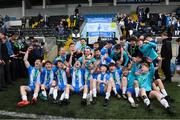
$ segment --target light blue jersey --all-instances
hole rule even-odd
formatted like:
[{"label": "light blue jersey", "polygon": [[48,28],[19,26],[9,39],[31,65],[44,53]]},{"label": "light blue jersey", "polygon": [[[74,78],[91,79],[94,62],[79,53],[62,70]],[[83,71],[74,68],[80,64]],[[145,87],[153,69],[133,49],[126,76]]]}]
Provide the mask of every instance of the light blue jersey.
[{"label": "light blue jersey", "polygon": [[138,62],[132,64],[131,73],[132,74],[135,76],[135,73],[139,71],[140,69],[141,71],[142,64],[140,63],[136,63]]},{"label": "light blue jersey", "polygon": [[61,60],[63,64],[64,62],[65,64],[66,59],[66,55],[62,56],[59,56],[54,59],[53,64],[56,64],[58,60]]},{"label": "light blue jersey", "polygon": [[29,86],[31,90],[34,90],[35,88],[35,84],[38,83],[40,84],[40,80],[41,72],[39,71],[40,70],[34,67],[30,66],[28,67],[29,81]]},{"label": "light blue jersey", "polygon": [[72,79],[72,81],[71,85],[72,85],[74,89],[77,89],[80,90],[78,89],[84,86],[84,70],[80,68],[78,69],[72,68],[71,67],[70,72]]},{"label": "light blue jersey", "polygon": [[91,74],[89,69],[85,69],[85,85],[88,85],[89,89],[90,87],[90,80],[94,79],[93,78],[92,72]]},{"label": "light blue jersey", "polygon": [[[129,61],[129,57],[126,51],[123,51],[123,66],[127,66]],[[121,56],[121,53],[114,54],[116,53],[113,51],[112,50],[110,57],[115,61],[116,61],[120,60]]]},{"label": "light blue jersey", "polygon": [[113,78],[115,84],[121,85],[120,84],[122,83],[120,81],[122,72],[120,71],[122,70],[118,70],[116,69],[115,71],[111,72],[109,70],[109,74],[110,78]]},{"label": "light blue jersey", "polygon": [[127,88],[134,88],[134,82],[136,79],[136,77],[132,71],[129,71],[128,75],[127,76]]},{"label": "light blue jersey", "polygon": [[147,44],[143,44],[142,47],[139,48],[139,50],[143,53],[144,57],[148,57],[152,60],[155,60],[158,56],[158,55],[154,49],[156,46],[156,44],[152,42],[148,42]]},{"label": "light blue jersey", "polygon": [[122,71],[123,70],[119,69],[114,70],[116,71],[110,72],[109,73],[110,78],[113,78],[113,82],[114,81],[117,92],[120,92],[121,90],[120,85],[121,87],[121,80],[120,82],[121,78]]},{"label": "light blue jersey", "polygon": [[51,85],[53,80],[54,80],[54,73],[53,69],[49,70],[48,71],[45,67],[42,71],[42,75],[41,73],[42,77],[42,84],[44,85],[49,89]]},{"label": "light blue jersey", "polygon": [[[93,63],[97,60],[95,58],[91,58],[93,59],[88,60],[85,65],[87,67],[92,63]],[[82,64],[83,62],[83,57],[81,57],[77,60],[80,61]]]},{"label": "light blue jersey", "polygon": [[[105,74],[102,73],[98,74],[97,78],[98,82],[100,80],[105,82],[109,81],[110,77],[109,74],[105,73],[103,73]],[[105,84],[101,83],[99,87],[100,87],[100,94],[103,95],[105,91],[104,92]]]},{"label": "light blue jersey", "polygon": [[104,73],[100,73],[99,75],[98,73],[97,80],[105,81],[109,81],[110,77],[107,73],[103,74]]},{"label": "light blue jersey", "polygon": [[57,69],[56,73],[55,71],[55,76],[58,86],[60,90],[64,90],[64,89],[67,84],[67,80],[66,71],[62,69]]},{"label": "light blue jersey", "polygon": [[110,63],[115,63],[113,59],[109,57],[106,57],[105,60],[101,54],[100,64],[102,65],[103,64],[108,65]]},{"label": "light blue jersey", "polygon": [[152,82],[154,75],[155,70],[154,69],[154,65],[151,63],[150,67],[149,72],[145,73],[142,74],[137,76],[138,81],[140,88],[143,88],[147,91],[151,91],[152,89]]}]

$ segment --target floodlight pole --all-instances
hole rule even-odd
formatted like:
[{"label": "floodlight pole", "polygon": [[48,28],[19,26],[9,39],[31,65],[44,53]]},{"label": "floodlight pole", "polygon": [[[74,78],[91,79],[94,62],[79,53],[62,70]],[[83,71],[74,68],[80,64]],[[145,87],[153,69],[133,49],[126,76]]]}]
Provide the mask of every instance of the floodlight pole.
[{"label": "floodlight pole", "polygon": [[92,6],[92,0],[88,0],[89,2],[89,6]]},{"label": "floodlight pole", "polygon": [[113,0],[113,5],[116,6],[117,4],[117,0]]},{"label": "floodlight pole", "polygon": [[44,10],[46,7],[46,0],[43,0],[42,7]]},{"label": "floodlight pole", "polygon": [[22,0],[22,17],[26,16],[25,15],[25,0]]},{"label": "floodlight pole", "polygon": [[168,5],[169,5],[169,0],[165,0],[165,4]]}]

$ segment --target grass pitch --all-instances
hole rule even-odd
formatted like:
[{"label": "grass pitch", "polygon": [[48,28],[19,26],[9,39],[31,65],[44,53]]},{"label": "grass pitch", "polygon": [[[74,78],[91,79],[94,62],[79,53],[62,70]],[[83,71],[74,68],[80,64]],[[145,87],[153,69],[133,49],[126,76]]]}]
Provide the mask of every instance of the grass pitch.
[{"label": "grass pitch", "polygon": [[[13,85],[9,86],[7,91],[0,92],[0,110],[4,110],[16,112],[30,113],[42,115],[46,115],[59,116],[70,118],[92,118],[115,119],[121,118],[140,119],[175,119],[179,118],[180,120],[180,87],[176,87],[176,83],[169,83],[165,84],[165,86],[170,96],[172,96],[175,100],[175,102],[171,104],[172,107],[176,114],[175,116],[169,116],[160,104],[160,103],[155,100],[151,101],[154,109],[152,112],[148,112],[145,108],[143,104],[144,103],[139,103],[139,107],[136,109],[132,109],[127,101],[123,100],[124,99],[118,100],[112,96],[110,99],[110,103],[108,107],[103,107],[104,97],[100,96],[97,98],[97,102],[95,105],[85,106],[80,105],[81,99],[82,98],[78,95],[71,95],[70,100],[70,104],[67,106],[64,105],[62,106],[41,101],[38,101],[38,104],[34,105],[30,105],[22,108],[17,108],[16,106],[17,102],[21,100],[20,94],[19,91],[19,86],[23,84],[27,85],[27,80],[23,79],[22,79],[18,81]],[[0,114],[0,118],[12,118],[14,117],[2,116]]]}]

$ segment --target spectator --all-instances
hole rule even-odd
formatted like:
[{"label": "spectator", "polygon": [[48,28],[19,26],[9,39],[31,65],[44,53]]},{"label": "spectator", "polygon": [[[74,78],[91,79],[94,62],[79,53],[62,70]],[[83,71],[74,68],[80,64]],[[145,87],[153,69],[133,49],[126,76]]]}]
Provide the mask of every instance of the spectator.
[{"label": "spectator", "polygon": [[4,22],[8,22],[10,19],[10,18],[7,14],[4,19]]},{"label": "spectator", "polygon": [[10,55],[11,57],[13,56],[13,52],[11,46],[10,48],[10,43],[7,39],[5,33],[0,33],[0,38],[2,42],[1,47],[2,59],[4,62],[4,71],[5,85],[4,85],[6,88],[6,85],[11,84],[12,84],[11,74],[10,67]]},{"label": "spectator", "polygon": [[30,19],[28,18],[26,19],[25,28],[29,28],[30,26]]},{"label": "spectator", "polygon": [[[19,68],[18,61],[20,61],[16,58],[18,57],[11,57],[11,65],[10,63],[11,70],[10,68],[11,72],[11,77],[12,81],[14,81],[18,78],[17,74],[18,76]],[[18,55],[18,50],[16,48],[16,36],[14,32],[11,32],[9,35],[9,41],[14,54],[17,55]]]},{"label": "spectator", "polygon": [[25,39],[24,39],[21,37],[19,37],[16,41],[14,45],[16,45],[14,47],[14,51],[16,54],[17,59],[17,63],[19,67],[19,71],[21,72],[18,72],[18,76],[19,78],[23,78],[26,77],[26,68],[24,64],[23,58],[28,47],[27,43],[26,43]]},{"label": "spectator", "polygon": [[57,27],[57,30],[59,35],[63,35],[64,33],[64,29],[63,22],[61,20],[60,23]]},{"label": "spectator", "polygon": [[66,32],[68,29],[68,21],[67,23],[66,19],[62,19],[63,25]]},{"label": "spectator", "polygon": [[167,36],[167,33],[163,33],[162,36],[162,40],[163,38],[162,43],[161,53],[162,61],[162,70],[165,76],[165,81],[167,82],[171,82],[171,74],[170,67],[172,56],[172,47],[171,42],[172,38],[169,36]]},{"label": "spectator", "polygon": [[26,24],[26,18],[24,17],[21,19],[22,23],[22,28],[25,28]]},{"label": "spectator", "polygon": [[2,27],[3,23],[3,18],[0,14],[0,27]]},{"label": "spectator", "polygon": [[71,15],[70,18],[70,27],[71,29],[74,28],[74,19],[75,19],[74,15]]},{"label": "spectator", "polygon": [[0,77],[1,75],[0,80],[0,91],[2,91],[4,86],[5,86],[4,73],[4,62],[2,58],[2,49],[1,51],[2,46],[2,42],[0,39]]},{"label": "spectator", "polygon": [[176,36],[180,35],[180,19],[178,20],[177,21],[174,25],[175,34]]}]

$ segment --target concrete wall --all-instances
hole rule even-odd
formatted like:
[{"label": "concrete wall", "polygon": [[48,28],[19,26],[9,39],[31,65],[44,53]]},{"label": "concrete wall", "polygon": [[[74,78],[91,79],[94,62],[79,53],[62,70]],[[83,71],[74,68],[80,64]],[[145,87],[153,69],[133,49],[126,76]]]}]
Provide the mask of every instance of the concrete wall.
[{"label": "concrete wall", "polygon": [[[102,4],[93,4],[92,8],[87,5],[89,4],[82,4],[82,8],[80,8],[80,10],[83,14],[96,13],[114,13],[118,12],[125,13],[129,13],[136,10],[136,6],[137,8],[138,4],[119,4],[116,6],[112,6],[112,4],[100,3]],[[26,9],[25,14],[27,16],[35,16],[39,14],[37,13],[41,13],[42,15],[46,14],[47,15],[69,15],[73,14],[75,7],[76,9],[77,4],[70,4],[68,5],[47,5],[47,7],[46,9],[42,9],[42,6],[33,6],[32,9]],[[148,7],[150,8],[152,12],[171,12],[175,10],[179,5],[180,7],[180,2],[172,3],[170,1],[170,5],[168,6],[167,7],[164,3],[156,4],[150,5],[152,4],[140,4],[138,5]],[[4,16],[7,14],[10,16],[15,16],[18,18],[22,17],[22,8],[20,7],[16,7],[18,8],[6,8],[0,9],[0,15]]]},{"label": "concrete wall", "polygon": [[0,9],[0,15],[4,16],[7,15],[12,16],[13,18],[13,16],[18,18],[22,17],[22,8],[20,7],[16,7],[18,8],[6,8]]},{"label": "concrete wall", "polygon": [[115,13],[119,13],[117,12],[125,13],[129,14],[131,12],[130,8],[131,10],[131,6],[129,5],[122,5],[120,6],[96,6],[88,7],[90,6],[86,7],[81,7],[80,9],[80,13],[84,15],[87,14],[103,14],[110,13],[108,14]]},{"label": "concrete wall", "polygon": [[52,16],[55,15],[67,15],[68,13],[67,9],[65,8],[48,8],[44,9],[27,9],[25,13],[25,16],[37,16],[40,12],[41,14],[42,15]]}]

